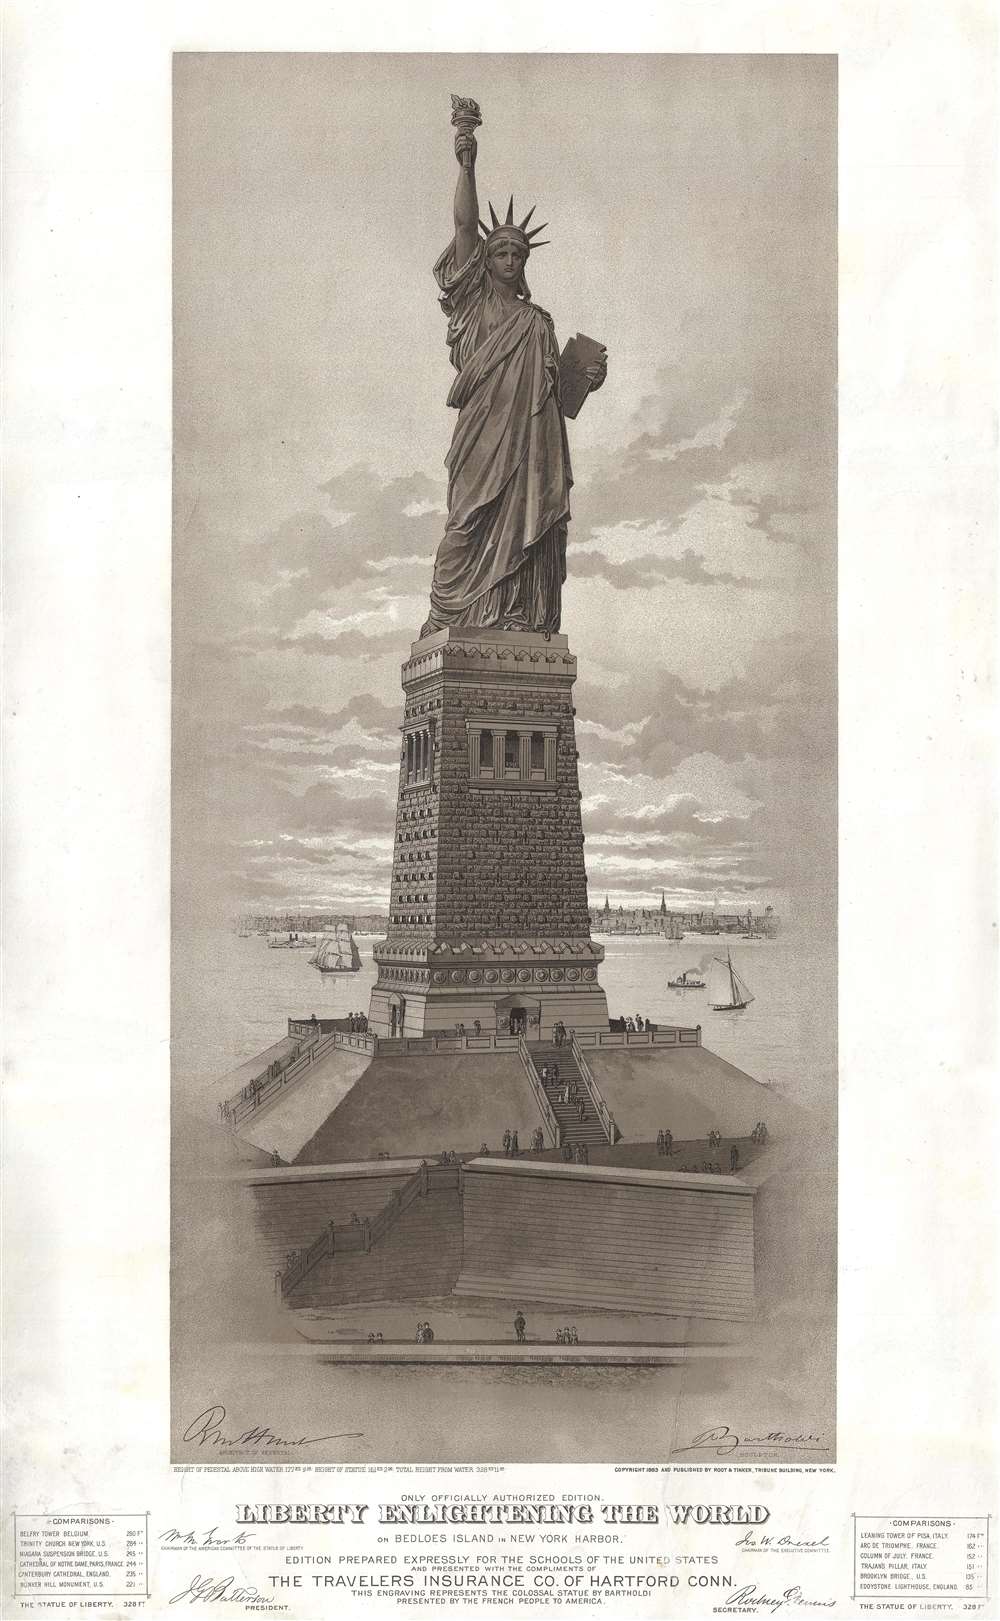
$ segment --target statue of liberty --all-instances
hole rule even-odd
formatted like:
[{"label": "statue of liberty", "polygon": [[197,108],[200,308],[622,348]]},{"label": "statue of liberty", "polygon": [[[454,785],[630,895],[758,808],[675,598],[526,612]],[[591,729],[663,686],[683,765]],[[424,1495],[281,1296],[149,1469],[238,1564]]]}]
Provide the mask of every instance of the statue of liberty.
[{"label": "statue of liberty", "polygon": [[[491,227],[480,222],[475,176],[477,145],[473,130],[481,121],[476,103],[453,97],[456,156],[461,166],[454,203],[455,236],[434,267],[448,321],[447,342],[457,374],[446,403],[460,412],[446,463],[449,473],[447,523],[435,560],[430,613],[421,635],[450,626],[553,632],[559,629],[572,475],[560,389],[560,358],[551,317],[531,301],[524,268],[542,226],[527,230],[534,208],[516,225],[512,197],[503,223],[490,205]],[[603,358],[584,369],[587,386],[599,389],[607,372]]]}]

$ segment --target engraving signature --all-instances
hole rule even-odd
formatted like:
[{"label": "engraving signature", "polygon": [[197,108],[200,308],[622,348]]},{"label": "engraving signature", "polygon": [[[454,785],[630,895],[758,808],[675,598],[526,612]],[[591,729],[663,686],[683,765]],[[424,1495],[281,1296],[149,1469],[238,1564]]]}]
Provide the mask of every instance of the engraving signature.
[{"label": "engraving signature", "polygon": [[787,1605],[802,1607],[834,1608],[836,1602],[834,1598],[824,1599],[812,1599],[805,1596],[800,1587],[794,1586],[787,1589],[779,1597],[773,1597],[765,1593],[759,1593],[755,1585],[749,1584],[730,1595],[719,1603],[717,1609],[721,1611],[737,1607],[756,1607],[775,1611]]},{"label": "engraving signature", "polygon": [[256,1425],[234,1436],[223,1435],[221,1426],[226,1417],[226,1408],[219,1403],[205,1410],[189,1424],[182,1437],[183,1441],[203,1446],[207,1443],[220,1448],[255,1446],[284,1448],[304,1446],[342,1438],[360,1438],[365,1432],[344,1432],[316,1437],[285,1438],[276,1434],[266,1425]]},{"label": "engraving signature", "polygon": [[217,1537],[218,1525],[207,1531],[190,1531],[182,1532],[173,1527],[158,1534],[161,1540],[168,1547],[180,1546],[200,1550],[209,1548],[226,1550],[243,1547],[254,1540],[257,1533],[242,1531],[232,1536],[228,1535]]},{"label": "engraving signature", "polygon": [[694,1450],[710,1450],[717,1456],[727,1456],[742,1447],[753,1447],[783,1450],[826,1451],[826,1447],[815,1434],[789,1434],[780,1430],[770,1431],[767,1435],[739,1437],[726,1424],[719,1424],[699,1433],[691,1443],[672,1450],[671,1456]]},{"label": "engraving signature", "polygon": [[203,1577],[199,1574],[194,1577],[188,1587],[175,1595],[168,1601],[172,1605],[185,1600],[192,1603],[200,1601],[211,1602],[224,1601],[246,1603],[264,1597],[254,1586],[246,1587],[234,1586],[234,1577],[228,1577],[218,1581],[213,1577]]}]

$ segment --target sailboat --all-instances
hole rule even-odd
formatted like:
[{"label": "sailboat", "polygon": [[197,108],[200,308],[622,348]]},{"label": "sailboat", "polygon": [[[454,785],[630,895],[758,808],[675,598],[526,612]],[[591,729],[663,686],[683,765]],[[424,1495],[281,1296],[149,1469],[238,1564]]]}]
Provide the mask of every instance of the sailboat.
[{"label": "sailboat", "polygon": [[709,1002],[714,1010],[737,1010],[745,1008],[755,997],[733,967],[729,950],[725,960],[718,957],[713,958],[710,974],[709,995]]},{"label": "sailboat", "polygon": [[336,924],[334,933],[325,935],[320,939],[314,955],[308,960],[323,973],[345,973],[357,971],[361,966],[361,959],[349,925],[345,920]]}]

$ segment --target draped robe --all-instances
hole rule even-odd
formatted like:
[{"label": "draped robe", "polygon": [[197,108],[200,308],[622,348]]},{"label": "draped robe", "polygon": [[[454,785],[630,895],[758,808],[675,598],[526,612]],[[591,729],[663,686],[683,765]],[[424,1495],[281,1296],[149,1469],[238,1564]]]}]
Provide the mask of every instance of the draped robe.
[{"label": "draped robe", "polygon": [[421,634],[452,625],[550,631],[559,629],[572,475],[564,420],[559,400],[559,356],[551,318],[525,297],[480,344],[479,333],[484,314],[502,309],[487,272],[485,243],[481,240],[463,265],[456,267],[454,240],[433,267],[448,320],[447,341],[457,374],[446,403],[460,412],[446,463],[449,473],[447,523],[435,560],[430,614]]}]

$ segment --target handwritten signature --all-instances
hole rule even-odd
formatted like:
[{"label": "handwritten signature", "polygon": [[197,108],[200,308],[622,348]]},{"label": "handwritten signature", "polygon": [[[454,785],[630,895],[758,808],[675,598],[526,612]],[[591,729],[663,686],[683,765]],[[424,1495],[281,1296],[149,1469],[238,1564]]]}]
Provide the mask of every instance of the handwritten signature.
[{"label": "handwritten signature", "polygon": [[191,1603],[202,1601],[209,1602],[224,1601],[246,1603],[264,1597],[255,1586],[243,1587],[234,1585],[235,1579],[231,1576],[218,1581],[213,1577],[204,1577],[199,1574],[194,1577],[189,1586],[172,1597],[168,1602],[172,1605],[186,1600]]},{"label": "handwritten signature", "polygon": [[200,1550],[211,1548],[225,1550],[243,1547],[256,1539],[256,1533],[243,1531],[233,1535],[217,1536],[218,1526],[206,1531],[192,1531],[181,1532],[175,1528],[171,1528],[159,1534],[161,1541],[168,1547],[182,1547]]},{"label": "handwritten signature", "polygon": [[778,1537],[768,1534],[756,1536],[751,1529],[734,1544],[737,1548],[754,1551],[797,1550],[829,1549],[829,1535],[813,1539],[796,1539],[786,1535]]},{"label": "handwritten signature", "polygon": [[222,1431],[221,1426],[226,1417],[226,1408],[219,1403],[203,1411],[187,1428],[182,1437],[183,1441],[203,1445],[208,1444],[223,1449],[234,1447],[286,1448],[304,1446],[345,1438],[361,1438],[365,1432],[344,1432],[316,1437],[287,1438],[278,1435],[265,1425],[255,1425],[237,1435],[227,1436]]},{"label": "handwritten signature", "polygon": [[738,1607],[756,1607],[775,1611],[787,1605],[795,1605],[799,1607],[834,1608],[836,1599],[812,1599],[805,1596],[800,1587],[794,1586],[787,1589],[777,1598],[757,1590],[755,1585],[749,1584],[725,1598],[716,1608],[721,1611]]},{"label": "handwritten signature", "polygon": [[770,1432],[766,1435],[741,1437],[733,1432],[727,1425],[720,1424],[699,1433],[692,1442],[682,1447],[673,1449],[671,1456],[694,1450],[710,1450],[717,1456],[727,1456],[742,1447],[764,1448],[778,1450],[827,1451],[826,1447],[815,1434],[791,1434],[778,1430]]}]

